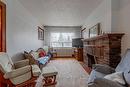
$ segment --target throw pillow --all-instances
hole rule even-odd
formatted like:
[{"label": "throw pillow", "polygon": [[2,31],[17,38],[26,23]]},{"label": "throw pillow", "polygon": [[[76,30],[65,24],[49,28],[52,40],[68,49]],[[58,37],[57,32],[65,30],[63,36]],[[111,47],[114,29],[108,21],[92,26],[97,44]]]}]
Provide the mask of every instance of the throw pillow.
[{"label": "throw pillow", "polygon": [[38,59],[39,57],[39,53],[34,51],[31,51],[30,54],[35,58],[33,59]]},{"label": "throw pillow", "polygon": [[126,85],[126,83],[124,79],[123,72],[116,72],[105,76],[104,78],[109,80],[114,81],[120,84],[125,85]]},{"label": "throw pillow", "polygon": [[46,56],[46,52],[44,51],[40,51],[39,53],[39,57],[43,57]]},{"label": "throw pillow", "polygon": [[34,57],[29,53],[25,51],[24,50],[24,55],[26,59],[29,59],[29,63],[32,64],[36,64]]},{"label": "throw pillow", "polygon": [[47,53],[49,52],[49,46],[43,46],[44,51]]},{"label": "throw pillow", "polygon": [[27,60],[28,58],[29,53],[26,51],[24,51],[24,56]]}]

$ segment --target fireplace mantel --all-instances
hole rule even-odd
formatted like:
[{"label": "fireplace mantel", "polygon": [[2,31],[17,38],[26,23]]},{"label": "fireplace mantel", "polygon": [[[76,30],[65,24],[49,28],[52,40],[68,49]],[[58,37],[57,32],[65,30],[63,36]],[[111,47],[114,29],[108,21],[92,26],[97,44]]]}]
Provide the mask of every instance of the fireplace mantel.
[{"label": "fireplace mantel", "polygon": [[[83,54],[84,56],[84,61],[87,65],[91,67],[94,62],[98,64],[106,64],[114,68],[115,68],[120,61],[121,59],[121,55],[120,57],[121,51],[121,39],[124,34],[125,33],[111,33],[107,34],[101,35],[98,36],[86,39],[83,39],[84,47],[83,51],[84,50]],[[96,61],[93,61],[94,60]]]}]

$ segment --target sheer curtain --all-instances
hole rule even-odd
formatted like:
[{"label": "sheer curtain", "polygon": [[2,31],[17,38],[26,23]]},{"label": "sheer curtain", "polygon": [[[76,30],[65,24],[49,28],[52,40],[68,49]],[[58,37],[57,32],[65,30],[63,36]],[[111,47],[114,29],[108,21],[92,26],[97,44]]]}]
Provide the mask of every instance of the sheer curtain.
[{"label": "sheer curtain", "polygon": [[50,38],[51,36],[50,42],[50,46],[55,47],[72,47],[72,38],[76,37],[75,36],[75,33],[62,33],[59,32],[55,33],[51,33],[51,34]]}]

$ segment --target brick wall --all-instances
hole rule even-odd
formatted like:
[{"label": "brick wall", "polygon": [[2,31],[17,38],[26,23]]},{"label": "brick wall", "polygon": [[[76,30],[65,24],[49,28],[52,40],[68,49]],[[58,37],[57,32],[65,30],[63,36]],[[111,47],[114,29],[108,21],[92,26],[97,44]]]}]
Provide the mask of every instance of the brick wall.
[{"label": "brick wall", "polygon": [[84,44],[84,53],[83,51],[84,58],[84,62],[88,65],[93,65],[90,63],[94,63],[92,62],[88,61],[92,59],[91,58],[90,59],[88,55],[87,57],[88,54],[93,56],[95,60],[96,63],[101,64],[106,64],[110,66],[115,68],[120,61],[121,59],[121,55],[120,57],[121,51],[121,37],[125,34],[118,34],[120,33],[116,34],[115,33],[113,34],[106,34],[91,38],[87,39],[85,39],[83,40]]}]

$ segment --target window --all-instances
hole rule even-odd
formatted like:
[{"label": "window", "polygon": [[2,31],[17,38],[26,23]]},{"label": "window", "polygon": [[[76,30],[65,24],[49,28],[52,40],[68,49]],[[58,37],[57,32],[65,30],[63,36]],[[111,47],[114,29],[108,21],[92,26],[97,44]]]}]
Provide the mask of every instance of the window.
[{"label": "window", "polygon": [[75,34],[73,33],[51,33],[51,38],[50,45],[53,47],[72,47],[72,38],[76,37],[75,36]]}]

